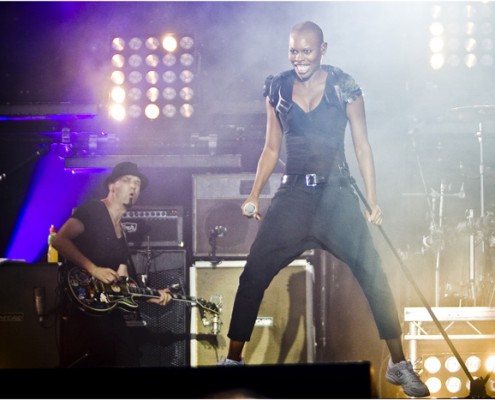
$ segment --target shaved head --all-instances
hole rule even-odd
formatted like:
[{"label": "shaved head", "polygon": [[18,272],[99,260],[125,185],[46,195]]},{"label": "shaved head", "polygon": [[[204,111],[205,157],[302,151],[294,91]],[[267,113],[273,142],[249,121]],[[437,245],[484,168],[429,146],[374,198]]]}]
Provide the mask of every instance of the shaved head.
[{"label": "shaved head", "polygon": [[322,31],[320,27],[316,24],[310,21],[305,21],[297,24],[292,27],[291,32],[292,33],[312,32],[316,35],[318,39],[320,44],[324,42],[324,36]]}]

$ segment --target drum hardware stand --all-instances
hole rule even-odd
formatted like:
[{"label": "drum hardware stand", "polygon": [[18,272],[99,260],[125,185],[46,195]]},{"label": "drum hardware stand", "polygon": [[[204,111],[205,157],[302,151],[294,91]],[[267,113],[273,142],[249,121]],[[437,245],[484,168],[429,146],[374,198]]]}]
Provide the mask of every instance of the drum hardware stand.
[{"label": "drum hardware stand", "polygon": [[[440,303],[440,261],[441,255],[443,248],[443,237],[441,240],[441,244],[436,246],[435,269],[435,306],[438,307]],[[437,227],[438,231],[442,237],[443,235],[442,227],[443,223],[443,213],[444,205],[445,187],[445,183],[442,178],[440,186],[439,209],[439,219]],[[432,216],[433,221],[435,216]]]},{"label": "drum hardware stand", "polygon": [[[484,179],[485,170],[484,163],[484,157],[483,134],[483,123],[479,121],[478,130],[476,134],[479,144],[479,163],[480,185],[480,221],[484,220],[486,213],[485,214],[484,184],[485,186]],[[481,229],[482,234],[481,247],[481,253],[483,269],[483,274],[486,274],[488,257],[487,256],[487,236],[485,230]],[[473,255],[474,253],[474,247],[473,249]]]},{"label": "drum hardware stand", "polygon": [[[442,178],[440,185],[440,192],[437,192],[432,189],[430,195],[433,199],[433,201],[428,203],[431,207],[430,216],[431,214],[430,231],[430,235],[423,237],[423,245],[428,248],[434,246],[436,251],[435,262],[435,306],[440,307],[441,279],[440,271],[441,263],[441,256],[444,249],[445,240],[444,239],[445,233],[443,227],[444,213],[444,205],[445,197],[457,197],[461,199],[465,198],[464,185],[463,183],[458,193],[452,194],[445,194],[446,184]],[[436,198],[439,197],[438,216],[438,223],[435,219]]]},{"label": "drum hardware stand", "polygon": [[469,238],[469,296],[472,302],[472,306],[477,306],[476,295],[475,269],[475,240],[474,221],[473,223],[474,215],[474,210],[468,209],[466,212],[467,221],[467,225],[470,231]]},{"label": "drum hardware stand", "polygon": [[[458,193],[450,194],[445,193],[447,186],[443,177],[440,183],[440,193],[432,189],[428,195],[426,181],[421,163],[416,149],[417,147],[414,135],[415,128],[409,131],[413,150],[416,156],[416,162],[418,165],[421,182],[425,193],[406,193],[403,195],[416,195],[425,196],[427,202],[428,210],[430,218],[429,235],[423,237],[423,245],[427,248],[434,246],[436,252],[435,257],[435,307],[440,306],[440,297],[441,289],[440,280],[441,276],[440,272],[441,262],[441,258],[445,243],[445,233],[443,227],[443,223],[444,217],[443,213],[444,209],[444,201],[445,197],[457,197],[461,199],[465,198],[464,183],[462,184]],[[439,198],[438,213],[438,223],[435,219],[436,198]]]},{"label": "drum hardware stand", "polygon": [[476,137],[477,137],[479,142],[480,162],[479,170],[480,172],[480,216],[482,219],[485,215],[484,194],[484,155],[482,135],[483,127],[481,121],[479,124],[479,129],[476,133]]},{"label": "drum hardware stand", "polygon": [[[470,396],[467,398],[490,398],[486,392],[485,385],[491,375],[489,374],[484,378],[474,378],[468,369],[462,358],[455,347],[424,296],[401,257],[381,225],[376,225],[392,251],[396,257],[403,272],[413,287],[424,306],[454,355],[468,378],[470,382]],[[372,210],[363,194],[359,188],[354,178],[351,176],[347,165],[340,168],[342,173],[348,180],[369,213],[373,211]]]}]

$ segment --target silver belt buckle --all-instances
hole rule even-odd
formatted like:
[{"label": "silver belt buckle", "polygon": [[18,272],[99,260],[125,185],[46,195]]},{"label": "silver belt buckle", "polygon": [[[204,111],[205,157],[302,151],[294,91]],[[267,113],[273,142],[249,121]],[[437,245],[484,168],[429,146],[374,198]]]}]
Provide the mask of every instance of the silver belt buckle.
[{"label": "silver belt buckle", "polygon": [[317,185],[316,174],[306,174],[305,176],[306,182],[306,186],[311,187],[313,187]]}]

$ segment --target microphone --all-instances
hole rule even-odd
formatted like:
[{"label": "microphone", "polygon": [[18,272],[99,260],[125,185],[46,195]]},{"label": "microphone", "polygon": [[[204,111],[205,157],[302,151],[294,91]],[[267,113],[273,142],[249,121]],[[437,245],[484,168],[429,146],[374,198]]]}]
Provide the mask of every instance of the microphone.
[{"label": "microphone", "polygon": [[257,212],[256,207],[253,203],[249,202],[245,204],[242,210],[244,216],[251,217]]},{"label": "microphone", "polygon": [[35,307],[38,318],[40,323],[43,323],[44,319],[45,311],[45,288],[43,287],[35,287],[34,290],[34,295]]}]

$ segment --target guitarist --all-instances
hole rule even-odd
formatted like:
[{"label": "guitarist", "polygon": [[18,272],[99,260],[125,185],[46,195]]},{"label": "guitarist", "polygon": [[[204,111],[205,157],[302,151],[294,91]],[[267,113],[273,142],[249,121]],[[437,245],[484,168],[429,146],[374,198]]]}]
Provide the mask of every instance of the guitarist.
[{"label": "guitarist", "polygon": [[[63,225],[58,232],[52,246],[66,259],[65,269],[74,265],[84,269],[95,278],[106,284],[112,283],[122,276],[130,276],[135,279],[135,272],[129,262],[129,255],[121,221],[123,214],[136,203],[142,190],[148,185],[148,178],[140,171],[134,162],[121,162],[115,166],[103,184],[109,192],[103,200],[90,200],[81,205]],[[99,317],[83,313],[73,302],[68,302],[63,334],[62,366],[67,368],[88,367],[139,366],[139,349],[133,331],[128,328],[121,312],[116,310]],[[160,298],[152,298],[147,301],[162,305],[168,304],[172,298],[167,288],[158,291]]]}]

